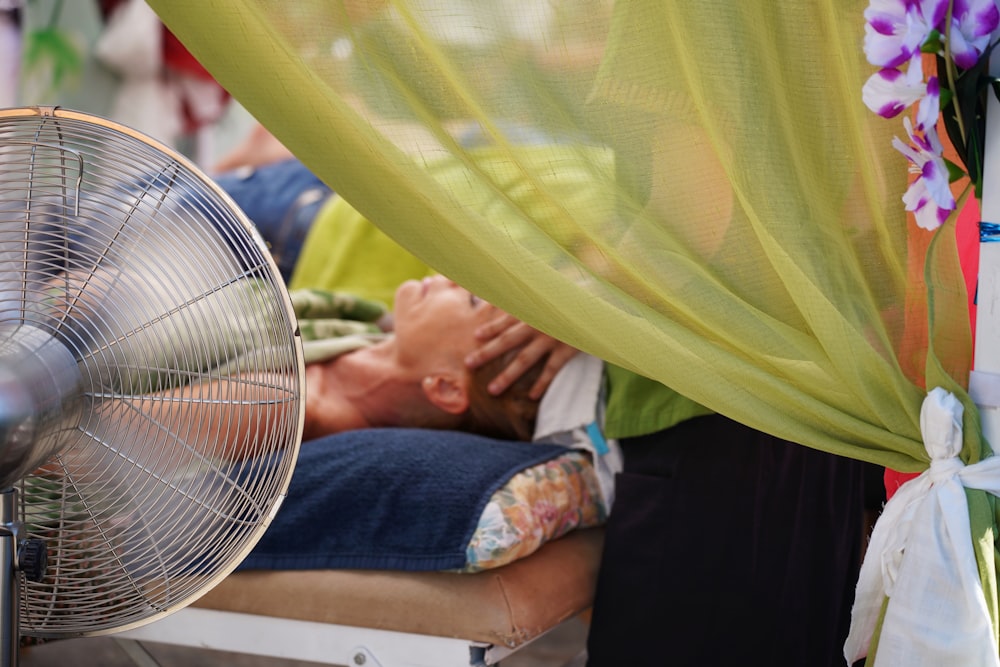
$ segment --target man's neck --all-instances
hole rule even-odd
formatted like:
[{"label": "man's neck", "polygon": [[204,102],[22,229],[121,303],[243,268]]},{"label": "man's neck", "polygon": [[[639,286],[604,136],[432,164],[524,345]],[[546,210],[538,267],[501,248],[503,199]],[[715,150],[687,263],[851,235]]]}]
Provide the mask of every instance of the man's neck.
[{"label": "man's neck", "polygon": [[403,376],[395,360],[392,346],[380,343],[339,356],[328,362],[310,365],[307,371],[306,437],[361,428],[412,425],[413,417],[407,412],[414,403],[412,394],[418,387]]}]

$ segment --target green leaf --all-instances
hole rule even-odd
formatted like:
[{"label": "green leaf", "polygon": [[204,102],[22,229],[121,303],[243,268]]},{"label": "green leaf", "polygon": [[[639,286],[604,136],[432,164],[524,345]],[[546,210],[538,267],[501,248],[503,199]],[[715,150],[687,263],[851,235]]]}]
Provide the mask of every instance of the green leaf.
[{"label": "green leaf", "polygon": [[[945,106],[942,95],[941,117],[947,136],[961,159],[965,162],[966,142],[965,137],[962,132],[956,116],[952,102],[953,93],[949,90],[949,103]],[[937,70],[940,74],[946,71],[945,59],[940,55],[936,57]]]},{"label": "green leaf", "polygon": [[31,32],[27,35],[24,56],[24,63],[27,70],[31,71],[47,63],[51,67],[52,87],[57,88],[66,76],[79,73],[82,69],[83,58],[80,51],[64,31],[53,28],[43,28]]},{"label": "green leaf", "polygon": [[940,93],[939,98],[939,109],[946,109],[951,102],[954,96],[951,90],[947,88],[941,87],[939,90]]},{"label": "green leaf", "polygon": [[943,50],[943,46],[940,32],[936,30],[932,30],[924,42],[921,47],[921,52],[929,54],[940,54]]},{"label": "green leaf", "polygon": [[953,183],[967,176],[968,175],[963,168],[947,158],[943,158],[949,175],[949,182]]},{"label": "green leaf", "polygon": [[[955,148],[977,190],[981,190],[984,147],[986,105],[989,87],[994,86],[994,80],[988,75],[989,54],[996,47],[997,41],[988,47],[975,65],[966,70],[960,72],[953,84],[955,89],[946,106],[943,102],[944,98],[942,94],[942,120],[948,136]],[[944,58],[939,56],[937,62],[939,73],[946,72]],[[957,102],[961,116],[959,120],[954,108]]]}]

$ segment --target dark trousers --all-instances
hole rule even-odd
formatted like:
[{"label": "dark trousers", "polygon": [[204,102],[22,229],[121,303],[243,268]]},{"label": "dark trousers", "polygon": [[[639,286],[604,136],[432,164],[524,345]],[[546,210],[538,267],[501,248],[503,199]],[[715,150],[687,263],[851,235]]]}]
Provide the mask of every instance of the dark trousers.
[{"label": "dark trousers", "polygon": [[666,431],[622,442],[626,467],[617,480],[615,504],[609,520],[588,645],[589,667],[786,665],[790,667],[841,666],[859,567],[863,529],[863,464],[777,439],[717,415],[692,419]]}]

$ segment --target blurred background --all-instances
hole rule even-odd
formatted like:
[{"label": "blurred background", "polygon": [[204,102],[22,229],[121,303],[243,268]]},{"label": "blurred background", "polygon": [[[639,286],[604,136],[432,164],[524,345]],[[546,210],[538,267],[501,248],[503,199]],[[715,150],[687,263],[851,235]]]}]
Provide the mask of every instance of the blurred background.
[{"label": "blurred background", "polygon": [[159,20],[143,0],[0,0],[0,107],[55,105],[102,116],[144,132],[177,150],[208,171],[217,160],[245,137],[253,122],[253,118],[220,87]]}]

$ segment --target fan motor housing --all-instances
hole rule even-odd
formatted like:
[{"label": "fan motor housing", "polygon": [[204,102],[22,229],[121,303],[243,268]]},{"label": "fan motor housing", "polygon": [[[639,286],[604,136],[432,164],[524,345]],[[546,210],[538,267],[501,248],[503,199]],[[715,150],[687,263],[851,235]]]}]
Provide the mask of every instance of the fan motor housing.
[{"label": "fan motor housing", "polygon": [[0,488],[8,488],[25,474],[43,464],[58,448],[57,431],[69,421],[78,421],[81,407],[81,374],[73,354],[54,337],[35,327],[19,324],[13,327],[0,327],[0,332],[7,331],[0,344],[0,472]]}]

